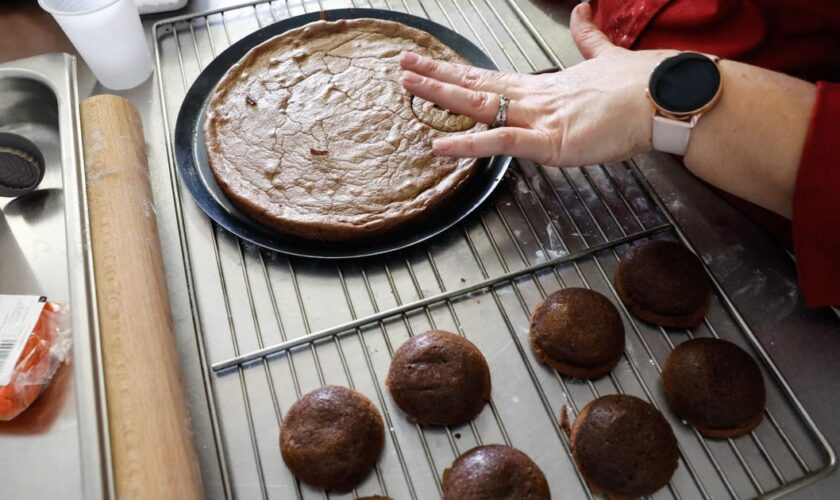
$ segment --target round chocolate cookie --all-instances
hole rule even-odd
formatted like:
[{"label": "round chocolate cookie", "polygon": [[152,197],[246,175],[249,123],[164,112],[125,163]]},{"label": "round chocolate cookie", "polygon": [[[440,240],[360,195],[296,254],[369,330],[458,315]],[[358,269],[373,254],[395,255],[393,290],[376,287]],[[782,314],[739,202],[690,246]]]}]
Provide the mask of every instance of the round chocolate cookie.
[{"label": "round chocolate cookie", "polygon": [[348,241],[379,236],[425,218],[465,187],[476,173],[478,160],[473,158],[458,159],[432,155],[432,142],[453,132],[472,133],[488,127],[409,95],[401,82],[400,53],[412,51],[437,60],[466,63],[461,56],[428,33],[400,23],[377,19],[346,19],[333,22],[319,21],[285,32],[254,47],[222,77],[208,103],[203,131],[209,165],[217,184],[234,205],[256,221],[284,234],[320,241]]},{"label": "round chocolate cookie", "polygon": [[547,481],[542,471],[526,454],[512,447],[501,445],[486,445],[473,448],[458,457],[449,469],[445,470],[443,476],[443,490],[444,500],[547,500],[551,497]]},{"label": "round chocolate cookie", "polygon": [[485,359],[476,346],[461,336],[444,331],[434,330],[410,338],[396,351],[391,362],[386,383],[396,404],[413,420],[422,425],[453,425],[467,422],[479,414],[490,397],[491,385],[489,369]]},{"label": "round chocolate cookie", "polygon": [[664,486],[669,482],[678,465],[678,451],[677,442],[671,427],[660,412],[648,403],[636,397],[625,395],[610,395],[596,399],[585,406],[576,418],[571,431],[571,443],[573,455],[580,471],[595,492],[611,497],[636,497],[650,495]]},{"label": "round chocolate cookie", "polygon": [[362,481],[375,464],[384,446],[384,425],[379,412],[367,397],[356,391],[340,386],[325,386],[306,394],[289,409],[284,419],[280,435],[280,445],[282,457],[287,466],[300,481],[316,487],[341,492],[348,491]]},{"label": "round chocolate cookie", "polygon": [[710,301],[710,285],[701,263],[696,256],[681,243],[655,240],[632,246],[618,265],[614,279],[614,283],[620,298],[630,312],[641,319],[659,325],[680,328],[689,328],[699,325],[708,310]]},{"label": "round chocolate cookie", "polygon": [[763,377],[756,361],[746,352],[738,346],[725,340],[710,338],[696,338],[682,343],[676,347],[668,357],[663,373],[664,389],[669,404],[675,414],[697,428],[701,434],[715,438],[726,438],[735,437],[748,433],[762,421],[766,395]]},{"label": "round chocolate cookie", "polygon": [[561,373],[572,377],[595,378],[610,372],[621,358],[624,348],[624,328],[620,315],[611,301],[599,293],[585,288],[566,288],[551,294],[537,306],[532,315],[530,325],[530,339],[533,350],[539,359]]}]

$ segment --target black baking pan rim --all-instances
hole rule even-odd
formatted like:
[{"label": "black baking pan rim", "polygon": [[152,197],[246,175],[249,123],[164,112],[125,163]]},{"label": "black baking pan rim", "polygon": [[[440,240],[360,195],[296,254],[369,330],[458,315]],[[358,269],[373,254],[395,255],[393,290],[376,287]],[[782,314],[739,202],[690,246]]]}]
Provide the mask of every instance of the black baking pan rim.
[{"label": "black baking pan rim", "polygon": [[444,232],[460,222],[474,211],[490,196],[504,176],[511,162],[511,157],[501,156],[480,160],[473,178],[453,197],[423,220],[400,228],[375,239],[366,239],[353,243],[329,243],[303,239],[282,234],[252,219],[236,207],[227,197],[216,182],[208,163],[202,132],[206,106],[216,86],[225,73],[252,48],[269,39],[285,32],[322,19],[335,20],[361,18],[374,18],[399,22],[426,31],[457,52],[472,64],[483,68],[496,69],[491,59],[469,40],[452,30],[427,19],[403,13],[378,9],[351,8],[308,13],[283,20],[260,29],[239,40],[226,49],[205,67],[188,91],[179,110],[174,135],[175,157],[181,180],[199,207],[220,226],[243,240],[268,249],[293,256],[328,259],[362,258],[398,251],[428,240]]}]

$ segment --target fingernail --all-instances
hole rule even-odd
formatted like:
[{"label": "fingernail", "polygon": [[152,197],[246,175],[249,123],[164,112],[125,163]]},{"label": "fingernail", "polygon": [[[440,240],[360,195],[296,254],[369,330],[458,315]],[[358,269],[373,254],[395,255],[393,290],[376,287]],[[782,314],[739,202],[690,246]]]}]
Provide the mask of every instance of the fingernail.
[{"label": "fingernail", "polygon": [[417,54],[410,52],[402,52],[401,55],[401,61],[404,63],[409,64],[413,64],[419,61],[419,57]]},{"label": "fingernail", "polygon": [[587,2],[583,2],[576,7],[579,15],[585,20],[591,20],[592,14],[591,4]]},{"label": "fingernail", "polygon": [[423,77],[415,73],[408,71],[404,71],[402,78],[403,82],[417,84],[422,82]]},{"label": "fingernail", "polygon": [[433,150],[435,154],[440,154],[444,153],[452,146],[453,142],[450,138],[440,138],[433,141]]}]

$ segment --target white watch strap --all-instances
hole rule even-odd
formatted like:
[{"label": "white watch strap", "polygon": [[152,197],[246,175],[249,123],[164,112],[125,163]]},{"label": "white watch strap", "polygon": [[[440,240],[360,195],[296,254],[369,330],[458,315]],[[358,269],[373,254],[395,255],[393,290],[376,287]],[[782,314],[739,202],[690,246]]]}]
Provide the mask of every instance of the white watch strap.
[{"label": "white watch strap", "polygon": [[697,115],[689,122],[671,119],[657,115],[653,117],[652,140],[652,145],[654,150],[684,156],[688,148],[691,130],[697,121]]}]

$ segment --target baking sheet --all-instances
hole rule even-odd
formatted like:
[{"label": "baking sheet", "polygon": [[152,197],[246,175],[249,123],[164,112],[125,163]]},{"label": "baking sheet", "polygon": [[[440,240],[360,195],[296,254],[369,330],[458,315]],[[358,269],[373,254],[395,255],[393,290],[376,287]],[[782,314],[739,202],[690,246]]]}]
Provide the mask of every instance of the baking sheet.
[{"label": "baking sheet", "polygon": [[[376,470],[354,493],[334,498],[385,492],[394,498],[438,498],[441,472],[459,453],[478,443],[507,442],[529,454],[546,472],[555,498],[591,496],[569,459],[567,441],[557,424],[562,406],[568,405],[571,415],[597,395],[624,391],[645,398],[662,408],[676,430],[682,452],[680,466],[671,484],[654,496],[658,498],[709,498],[777,496],[818,478],[834,466],[834,454],[720,289],[705,323],[693,331],[665,330],[635,321],[622,310],[628,335],[626,357],[612,375],[590,383],[562,378],[535,361],[526,340],[529,312],[545,294],[564,286],[591,286],[618,302],[609,280],[627,241],[655,237],[679,239],[680,234],[630,164],[602,165],[560,171],[522,162],[511,171],[501,187],[478,213],[426,244],[382,258],[334,262],[291,258],[250,245],[208,221],[187,197],[179,197],[186,263],[191,271],[192,300],[206,366],[217,365],[280,344],[281,352],[219,373],[207,372],[226,495],[242,498],[322,498],[324,494],[297,483],[281,463],[277,441],[282,415],[300,395],[327,382],[351,385],[366,393],[383,412],[389,428],[386,450]],[[667,412],[658,373],[673,345],[691,336],[719,336],[737,342],[762,360],[769,392],[767,419],[752,435],[729,441],[705,440]],[[446,328],[465,334],[487,355],[494,381],[493,403],[469,426],[421,430],[406,421],[381,385],[392,353],[407,336],[432,327]],[[347,7],[347,2],[266,2],[157,23],[155,33],[167,128],[190,82],[219,48],[277,19],[322,7]],[[374,5],[430,17],[470,38],[503,69],[526,71],[562,63],[548,43],[532,30],[514,1],[434,1],[378,2]],[[444,298],[370,320],[351,321],[438,295]],[[342,333],[322,334],[350,324],[358,325]],[[484,279],[497,285],[475,288]]]}]

